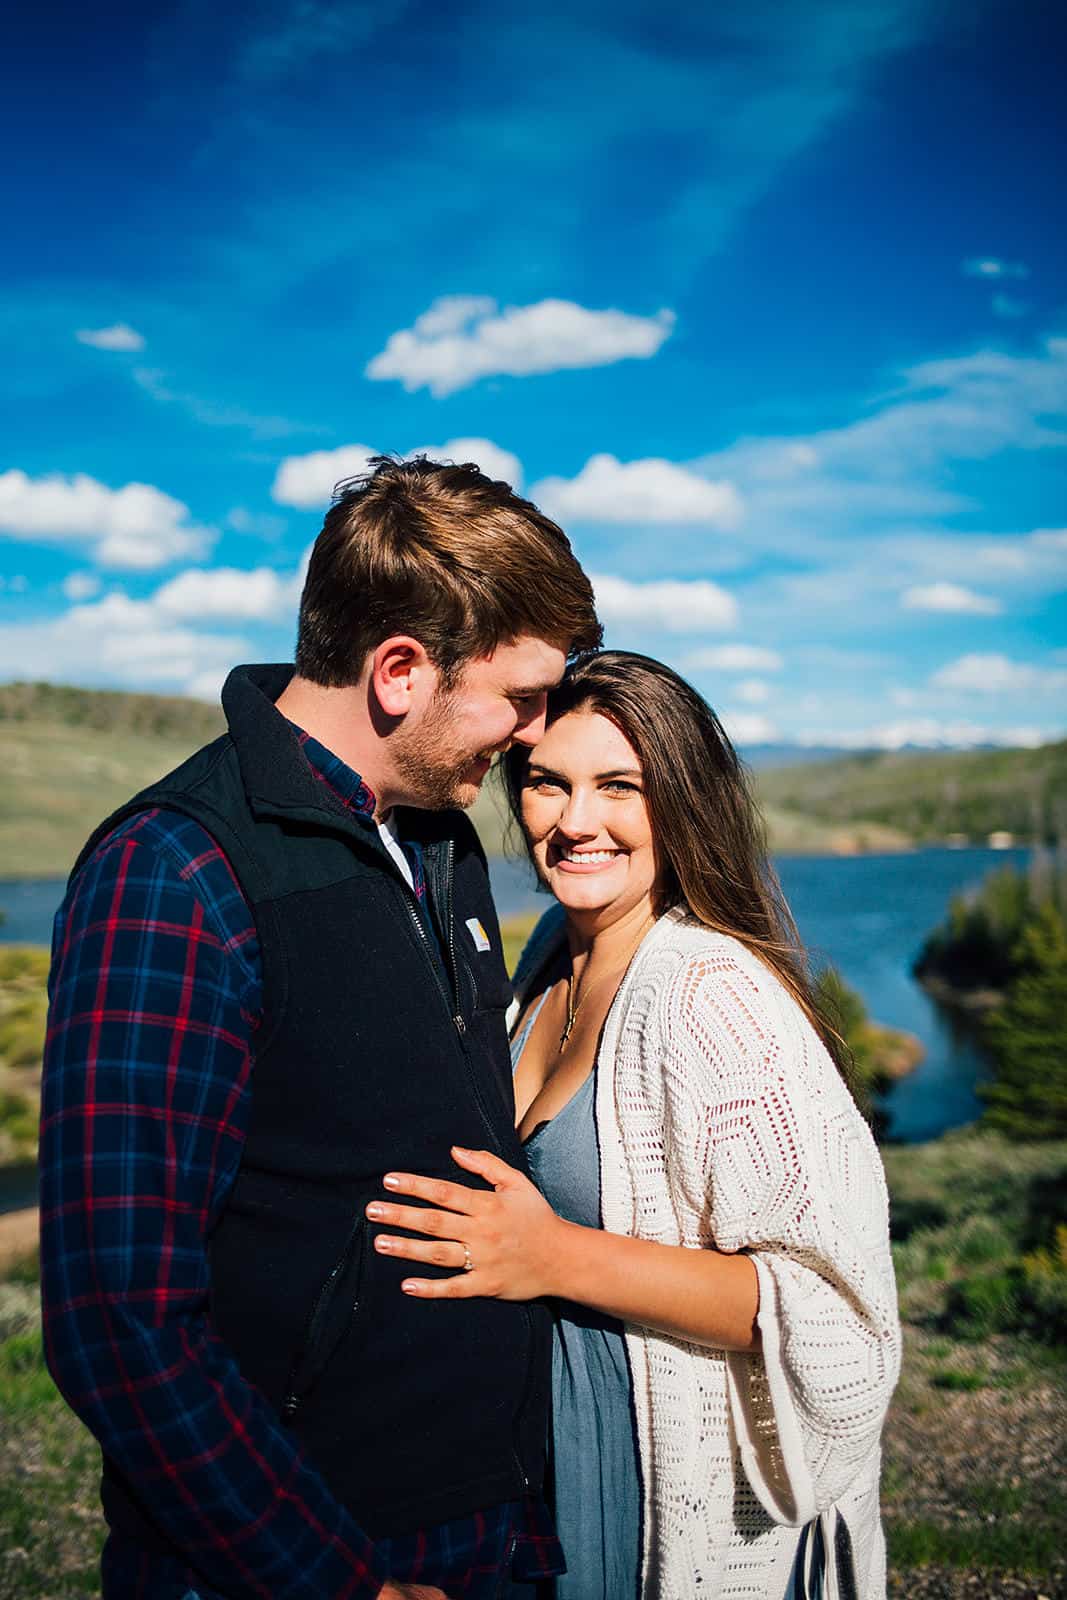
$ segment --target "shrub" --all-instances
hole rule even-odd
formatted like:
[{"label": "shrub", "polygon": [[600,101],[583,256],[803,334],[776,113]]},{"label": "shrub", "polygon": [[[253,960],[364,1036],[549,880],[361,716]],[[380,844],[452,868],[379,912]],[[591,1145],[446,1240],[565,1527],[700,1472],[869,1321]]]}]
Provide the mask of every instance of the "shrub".
[{"label": "shrub", "polygon": [[987,1021],[984,1032],[995,1065],[995,1080],[978,1090],[987,1104],[986,1121],[1016,1139],[1057,1138],[1067,1135],[1067,929],[1056,907],[1049,903],[1033,913],[1013,952],[1017,972],[1003,1005]]}]

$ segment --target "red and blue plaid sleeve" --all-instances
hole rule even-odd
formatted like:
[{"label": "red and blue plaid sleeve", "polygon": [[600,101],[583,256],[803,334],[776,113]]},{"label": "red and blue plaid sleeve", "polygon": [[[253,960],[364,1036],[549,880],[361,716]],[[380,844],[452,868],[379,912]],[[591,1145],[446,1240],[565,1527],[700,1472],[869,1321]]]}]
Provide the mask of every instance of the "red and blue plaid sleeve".
[{"label": "red and blue plaid sleeve", "polygon": [[255,929],[228,865],[210,837],[190,821],[161,813],[145,813],[115,830],[80,871],[57,918],[42,1095],[41,1176],[42,1280],[46,1355],[56,1383],[158,1523],[208,1586],[231,1595],[293,1600],[376,1595],[381,1586],[373,1547],[302,1455],[264,1398],[242,1378],[233,1356],[209,1327],[206,1236],[232,1185],[244,1143],[259,976]]}]

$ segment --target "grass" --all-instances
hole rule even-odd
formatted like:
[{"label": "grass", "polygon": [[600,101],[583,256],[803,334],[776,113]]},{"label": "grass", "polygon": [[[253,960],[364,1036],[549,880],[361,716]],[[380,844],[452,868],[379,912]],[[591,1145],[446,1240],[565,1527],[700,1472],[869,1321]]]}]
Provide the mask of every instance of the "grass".
[{"label": "grass", "polygon": [[[90,827],[138,790],[173,767],[223,729],[219,709],[181,699],[38,685],[0,685],[0,764],[5,780],[0,799],[0,877],[57,877],[67,872]],[[931,753],[874,753],[757,772],[756,791],[768,825],[772,849],[784,853],[827,854],[893,850],[959,833],[981,841],[994,829],[1007,828],[1023,839],[1054,836],[1063,828],[1061,793],[1067,765],[1067,743],[1034,750]],[[499,801],[488,785],[473,814],[489,853],[501,854],[504,830]]]},{"label": "grass", "polygon": [[[1020,1262],[1035,1263],[1054,1316],[1063,1256],[1054,1224],[1063,1211],[1067,1142],[1016,1145],[999,1135],[962,1130],[924,1147],[887,1147],[884,1152],[892,1200],[894,1251],[906,1330],[904,1369],[886,1431],[883,1494],[893,1600],[934,1594],[947,1600],[997,1600],[1019,1576],[1041,1587],[1023,1592],[1067,1596],[1061,1505],[1065,1490],[1061,1440],[1067,1432],[1066,1357],[1061,1344],[1035,1341],[1028,1326],[1002,1331],[1018,1312]],[[44,1363],[39,1334],[35,1260],[28,1258],[7,1271],[0,1290],[0,1600],[89,1600],[98,1593],[96,1572],[103,1531],[97,1498],[98,1448],[56,1392]],[[512,965],[535,919],[508,920],[502,931]],[[15,951],[8,956],[7,979],[17,985],[34,964]]]},{"label": "grass", "polygon": [[33,1159],[36,1154],[40,1073],[47,1007],[46,983],[50,952],[38,946],[0,945],[0,1166]]},{"label": "grass", "polygon": [[868,752],[835,760],[780,768],[757,775],[761,803],[815,819],[823,825],[868,823],[893,828],[921,843],[942,840],[954,833],[982,843],[993,830],[1007,829],[1021,840],[1058,837],[1064,830],[1063,794],[1067,768],[1067,741],[1029,750],[926,752]]},{"label": "grass", "polygon": [[0,1600],[82,1600],[98,1594],[98,1562],[104,1534],[98,1506],[99,1453],[96,1444],[62,1400],[45,1367],[40,1333],[35,1258],[29,1258],[10,1271],[0,1286],[0,1521]]},{"label": "grass", "polygon": [[889,1525],[887,1537],[888,1559],[891,1570],[934,1565],[968,1571],[1001,1574],[1023,1574],[1040,1577],[1053,1573],[1062,1551],[1063,1538],[1062,1529],[1055,1521],[977,1522],[970,1519],[956,1526],[925,1520]]}]

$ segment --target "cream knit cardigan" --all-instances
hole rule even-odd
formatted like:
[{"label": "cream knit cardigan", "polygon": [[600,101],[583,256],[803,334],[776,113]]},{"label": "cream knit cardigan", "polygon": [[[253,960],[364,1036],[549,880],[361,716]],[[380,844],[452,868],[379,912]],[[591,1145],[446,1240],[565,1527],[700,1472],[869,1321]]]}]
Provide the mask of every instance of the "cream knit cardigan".
[{"label": "cream knit cardigan", "polygon": [[[885,1558],[878,1503],[881,1427],[899,1369],[900,1346],[885,1183],[876,1146],[828,1054],[801,1010],[772,972],[733,938],[714,933],[678,907],[663,915],[641,944],[606,1019],[596,1065],[602,1224],[607,1230],[679,1246],[749,1252],[758,1273],[760,1353],[727,1353],[627,1324],[625,1334],[632,1379],[643,1489],[642,1594],[645,1600],[784,1600],[804,1526],[817,1518],[830,1552],[846,1526],[853,1560],[830,1561],[825,1600],[876,1600],[885,1594]],[[515,982],[520,1001],[563,933],[561,910],[554,908],[541,920],[524,953]]]}]

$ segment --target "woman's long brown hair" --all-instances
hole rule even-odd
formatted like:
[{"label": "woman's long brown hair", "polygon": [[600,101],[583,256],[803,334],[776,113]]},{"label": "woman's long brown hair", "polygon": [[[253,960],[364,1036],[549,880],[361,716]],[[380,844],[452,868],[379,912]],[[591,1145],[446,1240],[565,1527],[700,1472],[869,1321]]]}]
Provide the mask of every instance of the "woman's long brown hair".
[{"label": "woman's long brown hair", "polygon": [[[847,1082],[852,1078],[850,1051],[821,1003],[795,925],[767,852],[764,824],[752,794],[748,774],[712,709],[690,685],[664,664],[633,652],[605,651],[574,662],[548,698],[548,723],[576,710],[601,713],[621,730],[639,757],[659,871],[655,890],[656,914],[681,901],[704,926],[737,939],[774,973],[806,1014]],[[521,797],[530,751],[514,745],[502,762],[511,813],[521,826]]]}]

